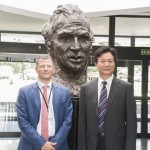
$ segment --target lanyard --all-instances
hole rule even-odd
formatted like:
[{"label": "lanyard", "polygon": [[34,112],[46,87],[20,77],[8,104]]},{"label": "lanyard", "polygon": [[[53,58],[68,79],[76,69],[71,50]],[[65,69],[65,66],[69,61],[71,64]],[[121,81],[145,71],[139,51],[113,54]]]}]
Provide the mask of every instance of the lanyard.
[{"label": "lanyard", "polygon": [[43,98],[47,108],[48,113],[49,111],[49,106],[48,106],[51,95],[52,89],[52,85],[51,88],[49,96],[48,101],[48,102],[47,104],[46,99],[43,94],[43,93],[39,87],[38,85],[38,87],[40,92]]}]

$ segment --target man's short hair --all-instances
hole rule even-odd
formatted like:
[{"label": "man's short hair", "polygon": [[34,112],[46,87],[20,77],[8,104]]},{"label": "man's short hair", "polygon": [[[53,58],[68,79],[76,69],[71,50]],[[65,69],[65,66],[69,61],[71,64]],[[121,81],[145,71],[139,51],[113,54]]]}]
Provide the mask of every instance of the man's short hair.
[{"label": "man's short hair", "polygon": [[49,59],[53,64],[53,61],[51,57],[52,56],[50,56],[46,54],[45,55],[41,55],[35,59],[35,61],[36,65],[37,65],[40,59]]},{"label": "man's short hair", "polygon": [[52,50],[53,52],[52,44],[53,36],[56,34],[57,30],[61,28],[70,23],[77,23],[83,26],[88,30],[90,38],[93,43],[94,39],[94,38],[92,30],[91,30],[89,22],[87,18],[81,9],[76,5],[71,4],[67,4],[65,5],[59,5],[57,8],[50,17],[48,21],[43,25],[42,30],[42,34],[45,40],[45,42],[48,52],[54,58]]},{"label": "man's short hair", "polygon": [[111,48],[108,46],[104,46],[99,48],[95,51],[94,58],[96,64],[98,60],[98,56],[99,57],[103,54],[109,52],[113,55],[115,63],[116,65],[117,61],[117,53],[115,48]]}]

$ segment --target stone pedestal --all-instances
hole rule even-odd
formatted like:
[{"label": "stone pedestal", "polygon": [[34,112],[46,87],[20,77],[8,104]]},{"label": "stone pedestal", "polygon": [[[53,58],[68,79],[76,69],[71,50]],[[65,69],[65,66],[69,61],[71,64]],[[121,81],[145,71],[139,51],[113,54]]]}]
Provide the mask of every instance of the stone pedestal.
[{"label": "stone pedestal", "polygon": [[73,109],[73,114],[72,127],[70,131],[70,133],[68,137],[69,150],[77,150],[78,133],[78,122],[79,108],[79,97],[72,97]]}]

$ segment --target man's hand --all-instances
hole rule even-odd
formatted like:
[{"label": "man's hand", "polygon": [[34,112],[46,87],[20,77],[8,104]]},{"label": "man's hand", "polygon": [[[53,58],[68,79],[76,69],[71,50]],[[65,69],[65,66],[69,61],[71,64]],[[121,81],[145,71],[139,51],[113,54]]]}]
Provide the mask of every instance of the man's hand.
[{"label": "man's hand", "polygon": [[42,146],[41,150],[57,150],[55,149],[56,143],[48,142],[47,142]]}]

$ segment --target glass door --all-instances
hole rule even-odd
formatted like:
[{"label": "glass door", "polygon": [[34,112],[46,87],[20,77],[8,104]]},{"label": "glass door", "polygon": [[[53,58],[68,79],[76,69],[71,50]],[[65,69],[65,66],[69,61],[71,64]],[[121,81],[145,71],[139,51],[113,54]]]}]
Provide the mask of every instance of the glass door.
[{"label": "glass door", "polygon": [[148,122],[148,126],[147,124],[148,128],[148,134],[150,134],[150,61],[148,61],[148,95],[147,93],[148,101],[148,120],[147,118]]}]

